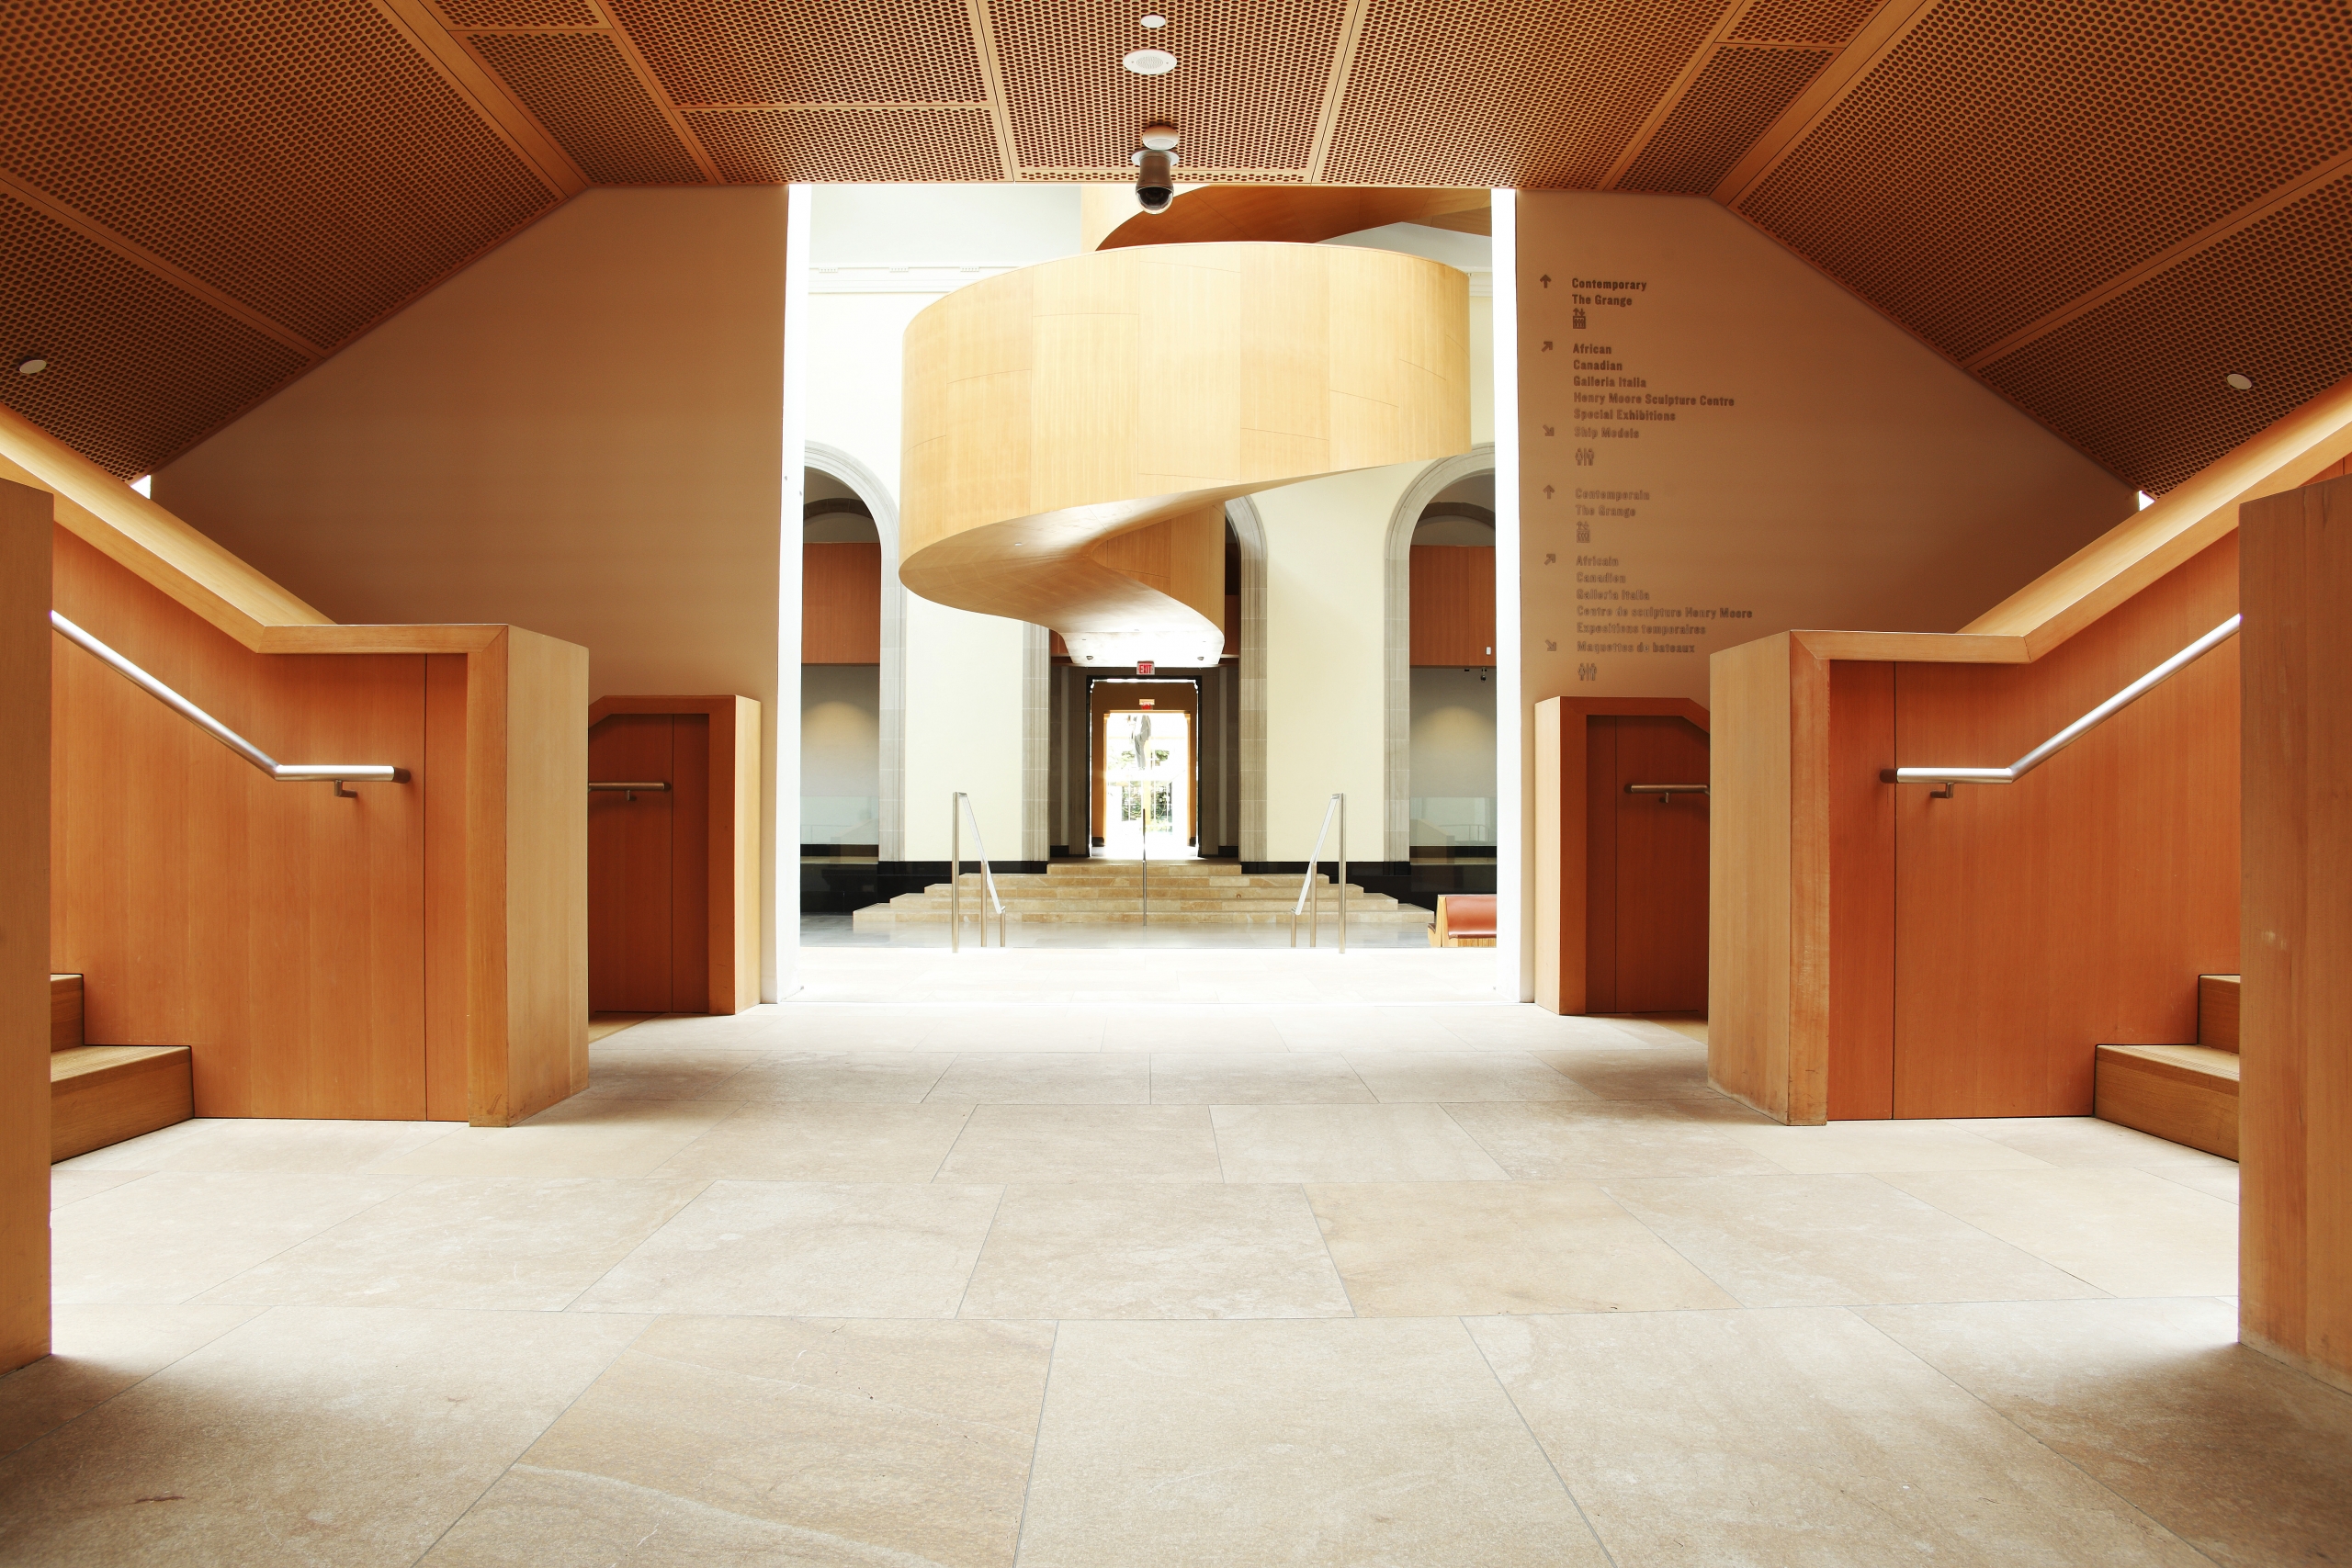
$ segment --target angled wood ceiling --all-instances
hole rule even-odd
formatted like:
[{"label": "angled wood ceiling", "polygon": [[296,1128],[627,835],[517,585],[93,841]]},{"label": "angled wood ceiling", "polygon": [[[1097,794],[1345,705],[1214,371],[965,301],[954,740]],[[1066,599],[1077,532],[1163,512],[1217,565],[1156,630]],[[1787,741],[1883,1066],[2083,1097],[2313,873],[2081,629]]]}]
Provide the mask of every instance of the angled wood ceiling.
[{"label": "angled wood ceiling", "polygon": [[[1165,118],[1184,131],[1185,180],[1254,184],[1595,188],[1712,197],[1815,263],[2132,482],[2160,491],[2352,369],[2352,24],[2340,0],[16,0],[0,10],[0,398],[122,475],[151,469],[570,196],[594,184],[1127,179],[1135,130]],[[1158,79],[1127,74],[1119,57],[1148,43],[1175,51],[1180,68]]]}]

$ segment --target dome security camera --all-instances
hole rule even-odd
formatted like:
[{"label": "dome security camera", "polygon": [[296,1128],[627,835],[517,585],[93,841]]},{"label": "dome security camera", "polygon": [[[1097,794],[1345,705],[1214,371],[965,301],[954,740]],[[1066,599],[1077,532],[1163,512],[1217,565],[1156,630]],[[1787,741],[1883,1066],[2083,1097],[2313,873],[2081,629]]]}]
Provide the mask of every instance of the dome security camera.
[{"label": "dome security camera", "polygon": [[1173,169],[1177,162],[1174,152],[1180,139],[1174,128],[1161,123],[1145,127],[1139,138],[1142,146],[1131,155],[1131,161],[1137,166],[1136,195],[1141,209],[1148,213],[1164,212],[1174,197]]}]

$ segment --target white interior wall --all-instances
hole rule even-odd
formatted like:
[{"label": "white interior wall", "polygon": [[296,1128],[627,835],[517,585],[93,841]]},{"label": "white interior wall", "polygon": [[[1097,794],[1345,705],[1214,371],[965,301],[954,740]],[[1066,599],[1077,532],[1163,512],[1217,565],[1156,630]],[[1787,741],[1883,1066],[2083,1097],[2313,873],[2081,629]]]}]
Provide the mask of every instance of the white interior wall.
[{"label": "white interior wall", "polygon": [[1496,703],[1492,671],[1442,668],[1414,668],[1410,672],[1411,700],[1409,739],[1411,793],[1414,797],[1442,796],[1493,798],[1497,775],[1495,745]]},{"label": "white interior wall", "polygon": [[808,665],[801,667],[801,726],[800,778],[804,806],[801,841],[811,842],[810,827],[821,804],[844,799],[877,800],[880,793],[879,750],[880,728],[878,665]]},{"label": "white interior wall", "polygon": [[[808,440],[841,449],[895,483],[900,468],[903,333],[914,314],[952,289],[1005,269],[1073,254],[1079,249],[1079,197],[1075,186],[818,186],[811,233]],[[905,859],[944,860],[950,848],[948,800],[956,789],[968,793],[996,857],[1018,858],[1023,818],[1023,631],[1020,623],[954,610],[909,594],[906,617]]]}]

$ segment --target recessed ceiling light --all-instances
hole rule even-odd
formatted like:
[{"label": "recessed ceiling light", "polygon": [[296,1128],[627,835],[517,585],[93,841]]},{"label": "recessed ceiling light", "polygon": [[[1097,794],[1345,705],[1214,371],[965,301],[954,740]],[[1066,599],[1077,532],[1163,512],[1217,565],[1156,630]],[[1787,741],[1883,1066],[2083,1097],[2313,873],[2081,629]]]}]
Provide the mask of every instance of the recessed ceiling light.
[{"label": "recessed ceiling light", "polygon": [[1179,62],[1171,52],[1159,49],[1141,49],[1130,52],[1124,57],[1125,68],[1135,74],[1148,76],[1162,75],[1173,71]]},{"label": "recessed ceiling light", "polygon": [[2254,383],[2251,378],[2240,372],[2231,372],[2224,376],[2225,383],[2232,389],[2243,391],[2254,389]]},{"label": "recessed ceiling light", "polygon": [[17,362],[16,368],[20,375],[30,376],[40,374],[48,367],[49,362],[45,356],[37,355],[25,357]]},{"label": "recessed ceiling light", "polygon": [[1164,28],[1168,25],[1168,19],[1163,16],[1153,14],[1140,17],[1140,25],[1147,29],[1157,29]]}]

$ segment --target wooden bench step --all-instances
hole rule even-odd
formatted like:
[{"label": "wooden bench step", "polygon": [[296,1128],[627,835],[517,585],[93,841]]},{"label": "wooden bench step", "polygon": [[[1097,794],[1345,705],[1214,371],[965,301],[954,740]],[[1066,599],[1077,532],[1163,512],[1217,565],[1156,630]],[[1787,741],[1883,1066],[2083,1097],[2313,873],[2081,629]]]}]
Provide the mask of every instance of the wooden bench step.
[{"label": "wooden bench step", "polygon": [[2241,976],[2218,974],[2199,976],[2198,1010],[2199,1044],[2233,1053],[2238,1053]]},{"label": "wooden bench step", "polygon": [[2235,1052],[2210,1045],[2101,1045],[2097,1048],[2095,1112],[2100,1118],[2233,1160],[2238,1157],[2239,1060]]},{"label": "wooden bench step", "polygon": [[51,974],[51,1043],[52,1051],[79,1046],[84,1043],[84,976],[78,974]]},{"label": "wooden bench step", "polygon": [[77,1045],[51,1052],[52,1163],[190,1119],[193,1113],[191,1052],[187,1046],[138,1046]]}]

